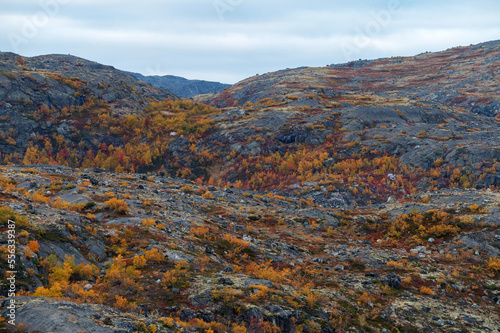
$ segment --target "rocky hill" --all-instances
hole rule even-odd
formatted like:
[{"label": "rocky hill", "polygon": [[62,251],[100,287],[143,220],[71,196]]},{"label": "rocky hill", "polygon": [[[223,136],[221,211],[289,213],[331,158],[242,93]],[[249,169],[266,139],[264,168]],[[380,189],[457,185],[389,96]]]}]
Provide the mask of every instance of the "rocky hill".
[{"label": "rocky hill", "polygon": [[203,94],[211,94],[220,92],[230,86],[229,84],[225,84],[218,82],[199,80],[190,80],[182,77],[170,75],[161,76],[155,75],[151,75],[145,76],[138,73],[130,73],[135,77],[154,86],[165,89],[172,92],[178,96],[187,98]]},{"label": "rocky hill", "polygon": [[[115,69],[75,58],[60,70],[58,56],[49,56],[50,72],[42,68],[43,57],[25,59],[5,53],[0,74],[0,100],[0,206],[2,295],[7,292],[8,219],[17,222],[16,283],[19,330],[70,332],[438,332],[494,332],[500,325],[500,233],[500,149],[498,95],[499,41],[411,57],[372,60],[318,68],[290,69],[249,78],[215,95],[196,96],[195,101],[181,100]],[[40,86],[34,82],[43,78],[54,80]],[[116,99],[103,98],[116,89]]]},{"label": "rocky hill", "polygon": [[[0,53],[0,158],[3,162],[18,161],[20,156],[24,156],[29,145],[46,140],[53,140],[55,134],[60,136],[60,144],[66,147],[86,142],[89,148],[95,149],[103,142],[105,137],[108,144],[114,142],[109,127],[103,128],[100,136],[79,135],[89,118],[89,111],[104,106],[111,117],[122,118],[128,115],[143,114],[146,107],[153,101],[162,101],[166,99],[177,100],[178,98],[170,92],[150,85],[125,72],[117,70],[113,67],[100,64],[70,55],[49,55],[27,58],[11,53]],[[102,118],[95,121],[102,124]],[[13,159],[3,157],[9,154]]]},{"label": "rocky hill", "polygon": [[433,53],[429,52],[411,57],[396,57],[373,60],[365,60],[319,68],[305,68],[289,69],[252,77],[242,81],[221,93],[215,98],[210,99],[210,103],[216,106],[231,106],[235,99],[241,106],[248,101],[254,103],[263,98],[281,99],[287,95],[299,93],[322,93],[328,96],[345,93],[358,93],[367,92],[377,95],[385,95],[437,102],[450,106],[458,106],[475,113],[494,116],[500,113],[499,80],[500,67],[499,63],[500,53],[500,41],[490,41],[482,44],[453,48],[446,51]]},{"label": "rocky hill", "polygon": [[136,112],[146,106],[151,98],[161,100],[168,98],[175,99],[175,95],[162,89],[156,88],[137,79],[127,73],[105,65],[70,55],[48,55],[33,57],[23,57],[17,54],[0,52],[0,97],[3,103],[9,103],[14,107],[20,104],[25,108],[32,107],[38,107],[43,104],[51,108],[58,108],[69,107],[73,105],[83,105],[88,98],[95,98],[111,104],[118,110],[122,109],[126,112]]}]

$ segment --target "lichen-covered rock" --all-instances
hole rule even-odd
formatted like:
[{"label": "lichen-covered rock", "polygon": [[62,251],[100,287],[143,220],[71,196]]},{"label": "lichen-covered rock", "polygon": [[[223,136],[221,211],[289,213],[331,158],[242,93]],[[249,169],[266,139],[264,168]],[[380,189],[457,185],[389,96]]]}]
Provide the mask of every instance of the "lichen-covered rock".
[{"label": "lichen-covered rock", "polygon": [[[46,332],[69,333],[83,332],[96,333],[117,333],[121,332],[126,333],[139,330],[136,324],[137,320],[115,309],[100,305],[76,303],[48,298],[16,297],[16,324],[25,324],[24,328],[31,332]],[[5,317],[7,313],[6,306],[10,299],[4,299],[2,302],[2,316]],[[136,315],[140,321],[150,324],[152,321],[140,316]],[[159,330],[162,332],[168,332],[165,330]]]},{"label": "lichen-covered rock", "polygon": [[393,273],[392,273],[388,275],[387,275],[384,282],[387,286],[398,289],[401,287],[401,279],[397,274]]}]

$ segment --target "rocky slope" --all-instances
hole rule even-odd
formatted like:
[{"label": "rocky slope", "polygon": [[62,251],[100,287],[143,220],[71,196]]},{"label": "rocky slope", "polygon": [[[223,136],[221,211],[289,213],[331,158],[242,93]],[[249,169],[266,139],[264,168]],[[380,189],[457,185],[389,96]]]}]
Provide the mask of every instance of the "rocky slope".
[{"label": "rocky slope", "polygon": [[[36,143],[38,139],[52,138],[56,135],[60,135],[69,147],[74,139],[74,144],[85,141],[94,148],[103,141],[91,142],[97,139],[89,135],[79,136],[74,134],[79,133],[88,119],[88,115],[80,111],[95,108],[104,104],[111,116],[119,118],[134,114],[142,114],[144,110],[152,101],[169,99],[174,100],[179,99],[170,92],[147,84],[125,72],[117,70],[113,67],[100,64],[70,55],[49,55],[27,58],[11,53],[0,53],[0,159],[3,154],[15,156],[24,155],[30,143]],[[108,127],[103,134],[112,142]]]},{"label": "rocky slope", "polygon": [[125,72],[117,70],[113,66],[108,66],[70,55],[46,55],[34,57],[25,57],[12,53],[0,52],[0,97],[4,105],[7,103],[15,107],[21,104],[24,108],[37,107],[44,104],[50,108],[54,107],[58,108],[69,107],[73,105],[83,105],[88,98],[94,98],[103,100],[114,105],[116,109],[124,109],[129,112],[136,112],[146,106],[151,98],[162,100],[166,98],[176,98],[173,94],[169,92],[144,83]]},{"label": "rocky slope", "polygon": [[[44,72],[43,61],[4,54],[0,82],[5,82],[0,109],[0,157],[5,166],[0,169],[0,226],[6,231],[8,219],[15,220],[18,237],[17,285],[20,323],[28,330],[49,331],[69,319],[73,331],[213,332],[492,332],[500,326],[498,307],[500,267],[498,226],[500,207],[500,148],[498,98],[499,41],[406,58],[381,59],[320,68],[300,68],[252,77],[211,96],[198,96],[193,99],[211,104],[175,99],[171,95],[106,66],[75,59],[62,70],[75,74],[57,77],[61,56],[49,56],[50,73]],[[109,82],[109,89],[120,95],[119,77],[127,94],[108,101],[90,82]],[[32,313],[44,315],[54,311],[60,318],[32,323]],[[2,270],[6,268],[7,232],[2,233]],[[37,75],[54,79],[42,87],[36,86]],[[47,98],[58,91],[72,100]],[[8,286],[2,272],[2,293]],[[36,297],[48,297],[55,300],[44,302]],[[80,93],[87,97],[78,103]]]},{"label": "rocky slope", "polygon": [[211,94],[220,92],[230,86],[229,84],[225,84],[218,82],[199,80],[189,80],[181,77],[170,75],[161,76],[155,75],[151,75],[145,76],[138,73],[130,73],[135,77],[154,86],[165,89],[172,92],[178,96],[187,98],[203,94]]},{"label": "rocky slope", "polygon": [[486,43],[454,48],[442,52],[426,53],[411,57],[397,57],[359,61],[320,68],[305,68],[289,69],[249,78],[234,85],[214,98],[210,98],[209,102],[217,106],[232,106],[234,99],[241,105],[249,101],[253,103],[264,98],[281,99],[287,95],[301,93],[322,93],[328,96],[337,94],[367,92],[382,96],[403,97],[439,102],[449,106],[461,107],[469,111],[495,117],[500,111],[499,86],[500,63],[500,41],[492,41]]},{"label": "rocky slope", "polygon": [[[283,331],[329,332],[400,331],[429,332],[493,332],[500,324],[498,308],[500,288],[498,281],[500,238],[498,231],[500,196],[496,191],[444,190],[410,196],[402,200],[345,211],[303,204],[298,198],[267,195],[235,188],[206,187],[159,175],[118,175],[98,170],[75,170],[63,167],[38,165],[29,167],[3,167],[0,182],[0,218],[4,231],[7,218],[15,220],[18,237],[16,286],[23,296],[17,298],[17,323],[29,331],[87,332],[130,332],[134,331],[157,332],[197,331],[240,332],[245,327],[252,332]],[[6,235],[3,231],[1,244],[6,247]],[[3,279],[2,294],[9,288]],[[32,296],[56,298],[52,300],[42,300]],[[2,254],[2,271],[7,266]]]}]

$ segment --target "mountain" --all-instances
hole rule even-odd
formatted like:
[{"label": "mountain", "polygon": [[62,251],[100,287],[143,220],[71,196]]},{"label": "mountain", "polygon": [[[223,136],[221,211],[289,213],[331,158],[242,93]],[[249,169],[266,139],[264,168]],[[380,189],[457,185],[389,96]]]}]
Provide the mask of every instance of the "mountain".
[{"label": "mountain", "polygon": [[274,98],[281,99],[285,96],[298,93],[322,93],[329,96],[336,93],[360,93],[365,92],[377,95],[386,95],[396,97],[403,97],[441,103],[445,105],[461,107],[469,111],[490,116],[494,116],[500,113],[500,103],[498,77],[499,73],[500,41],[492,41],[481,44],[454,48],[441,52],[429,52],[411,57],[396,57],[373,60],[365,60],[319,68],[306,67],[286,70],[254,76],[238,83],[213,98],[206,99],[212,105],[221,107],[233,105],[235,99],[241,106],[249,101],[254,103],[262,98]]},{"label": "mountain", "polygon": [[0,52],[0,97],[3,103],[8,103],[15,107],[20,104],[25,108],[37,107],[44,104],[50,108],[59,108],[83,105],[88,98],[94,98],[110,104],[118,111],[129,112],[135,112],[148,104],[150,99],[162,100],[166,98],[176,99],[176,96],[166,90],[154,87],[139,80],[127,73],[105,65],[70,55],[46,55],[34,57],[25,57],[12,53]]},{"label": "mountain", "polygon": [[219,93],[231,85],[217,82],[198,80],[189,80],[181,77],[170,75],[161,76],[155,75],[145,76],[138,73],[130,73],[135,77],[154,86],[168,90],[179,96],[187,98],[203,94]]},{"label": "mountain", "polygon": [[[451,332],[464,331],[491,332],[500,326],[500,235],[500,148],[498,102],[499,41],[406,57],[370,60],[317,68],[289,69],[248,78],[218,93],[184,100],[99,63],[64,66],[51,56],[49,73],[26,63],[16,55],[6,54],[0,69],[0,123],[0,228],[5,231],[15,222],[17,242],[15,263],[17,319],[29,331],[161,332]],[[8,231],[0,234],[0,292],[5,295],[10,291]],[[108,101],[91,82],[100,82],[120,97]],[[2,317],[8,319],[10,299],[2,300]],[[37,74],[55,80],[36,86]],[[59,78],[51,71],[75,71]],[[66,93],[71,99],[48,98]]]},{"label": "mountain", "polygon": [[[149,85],[127,73],[105,65],[68,55],[48,55],[33,57],[24,57],[11,53],[0,53],[0,118],[0,158],[5,162],[20,162],[28,147],[32,144],[36,145],[46,141],[54,140],[56,135],[60,136],[60,142],[54,148],[59,147],[58,151],[69,149],[59,157],[60,162],[73,155],[72,160],[82,160],[86,152],[98,149],[102,143],[120,145],[113,137],[113,133],[108,126],[111,120],[142,113],[153,101],[178,100],[177,96],[166,90]],[[98,112],[99,108],[106,109],[109,119],[103,127],[104,116]],[[86,151],[81,155],[69,153],[72,148],[81,152]],[[92,135],[87,130],[95,131],[100,128],[100,134]],[[79,144],[86,149],[75,148]],[[85,134],[79,135],[83,128]]]}]

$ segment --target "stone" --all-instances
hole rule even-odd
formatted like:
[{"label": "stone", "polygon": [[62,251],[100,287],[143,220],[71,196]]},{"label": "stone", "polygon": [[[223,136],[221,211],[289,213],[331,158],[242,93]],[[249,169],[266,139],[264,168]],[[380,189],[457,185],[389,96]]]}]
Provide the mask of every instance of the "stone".
[{"label": "stone", "polygon": [[[103,333],[124,332],[131,332],[140,330],[134,322],[135,320],[139,319],[146,320],[140,315],[134,320],[116,309],[101,305],[77,303],[42,297],[16,297],[16,324],[24,324],[26,331],[35,332],[53,332],[64,333],[87,332]],[[1,315],[6,318],[7,311],[3,310]],[[6,309],[5,299],[1,305],[3,309]],[[100,317],[103,320],[95,320]]]},{"label": "stone", "polygon": [[234,284],[232,280],[229,278],[225,278],[221,277],[218,281],[219,284],[229,285],[233,285]]},{"label": "stone", "polygon": [[384,282],[387,286],[398,289],[401,287],[401,278],[393,272],[392,274],[387,275]]}]

